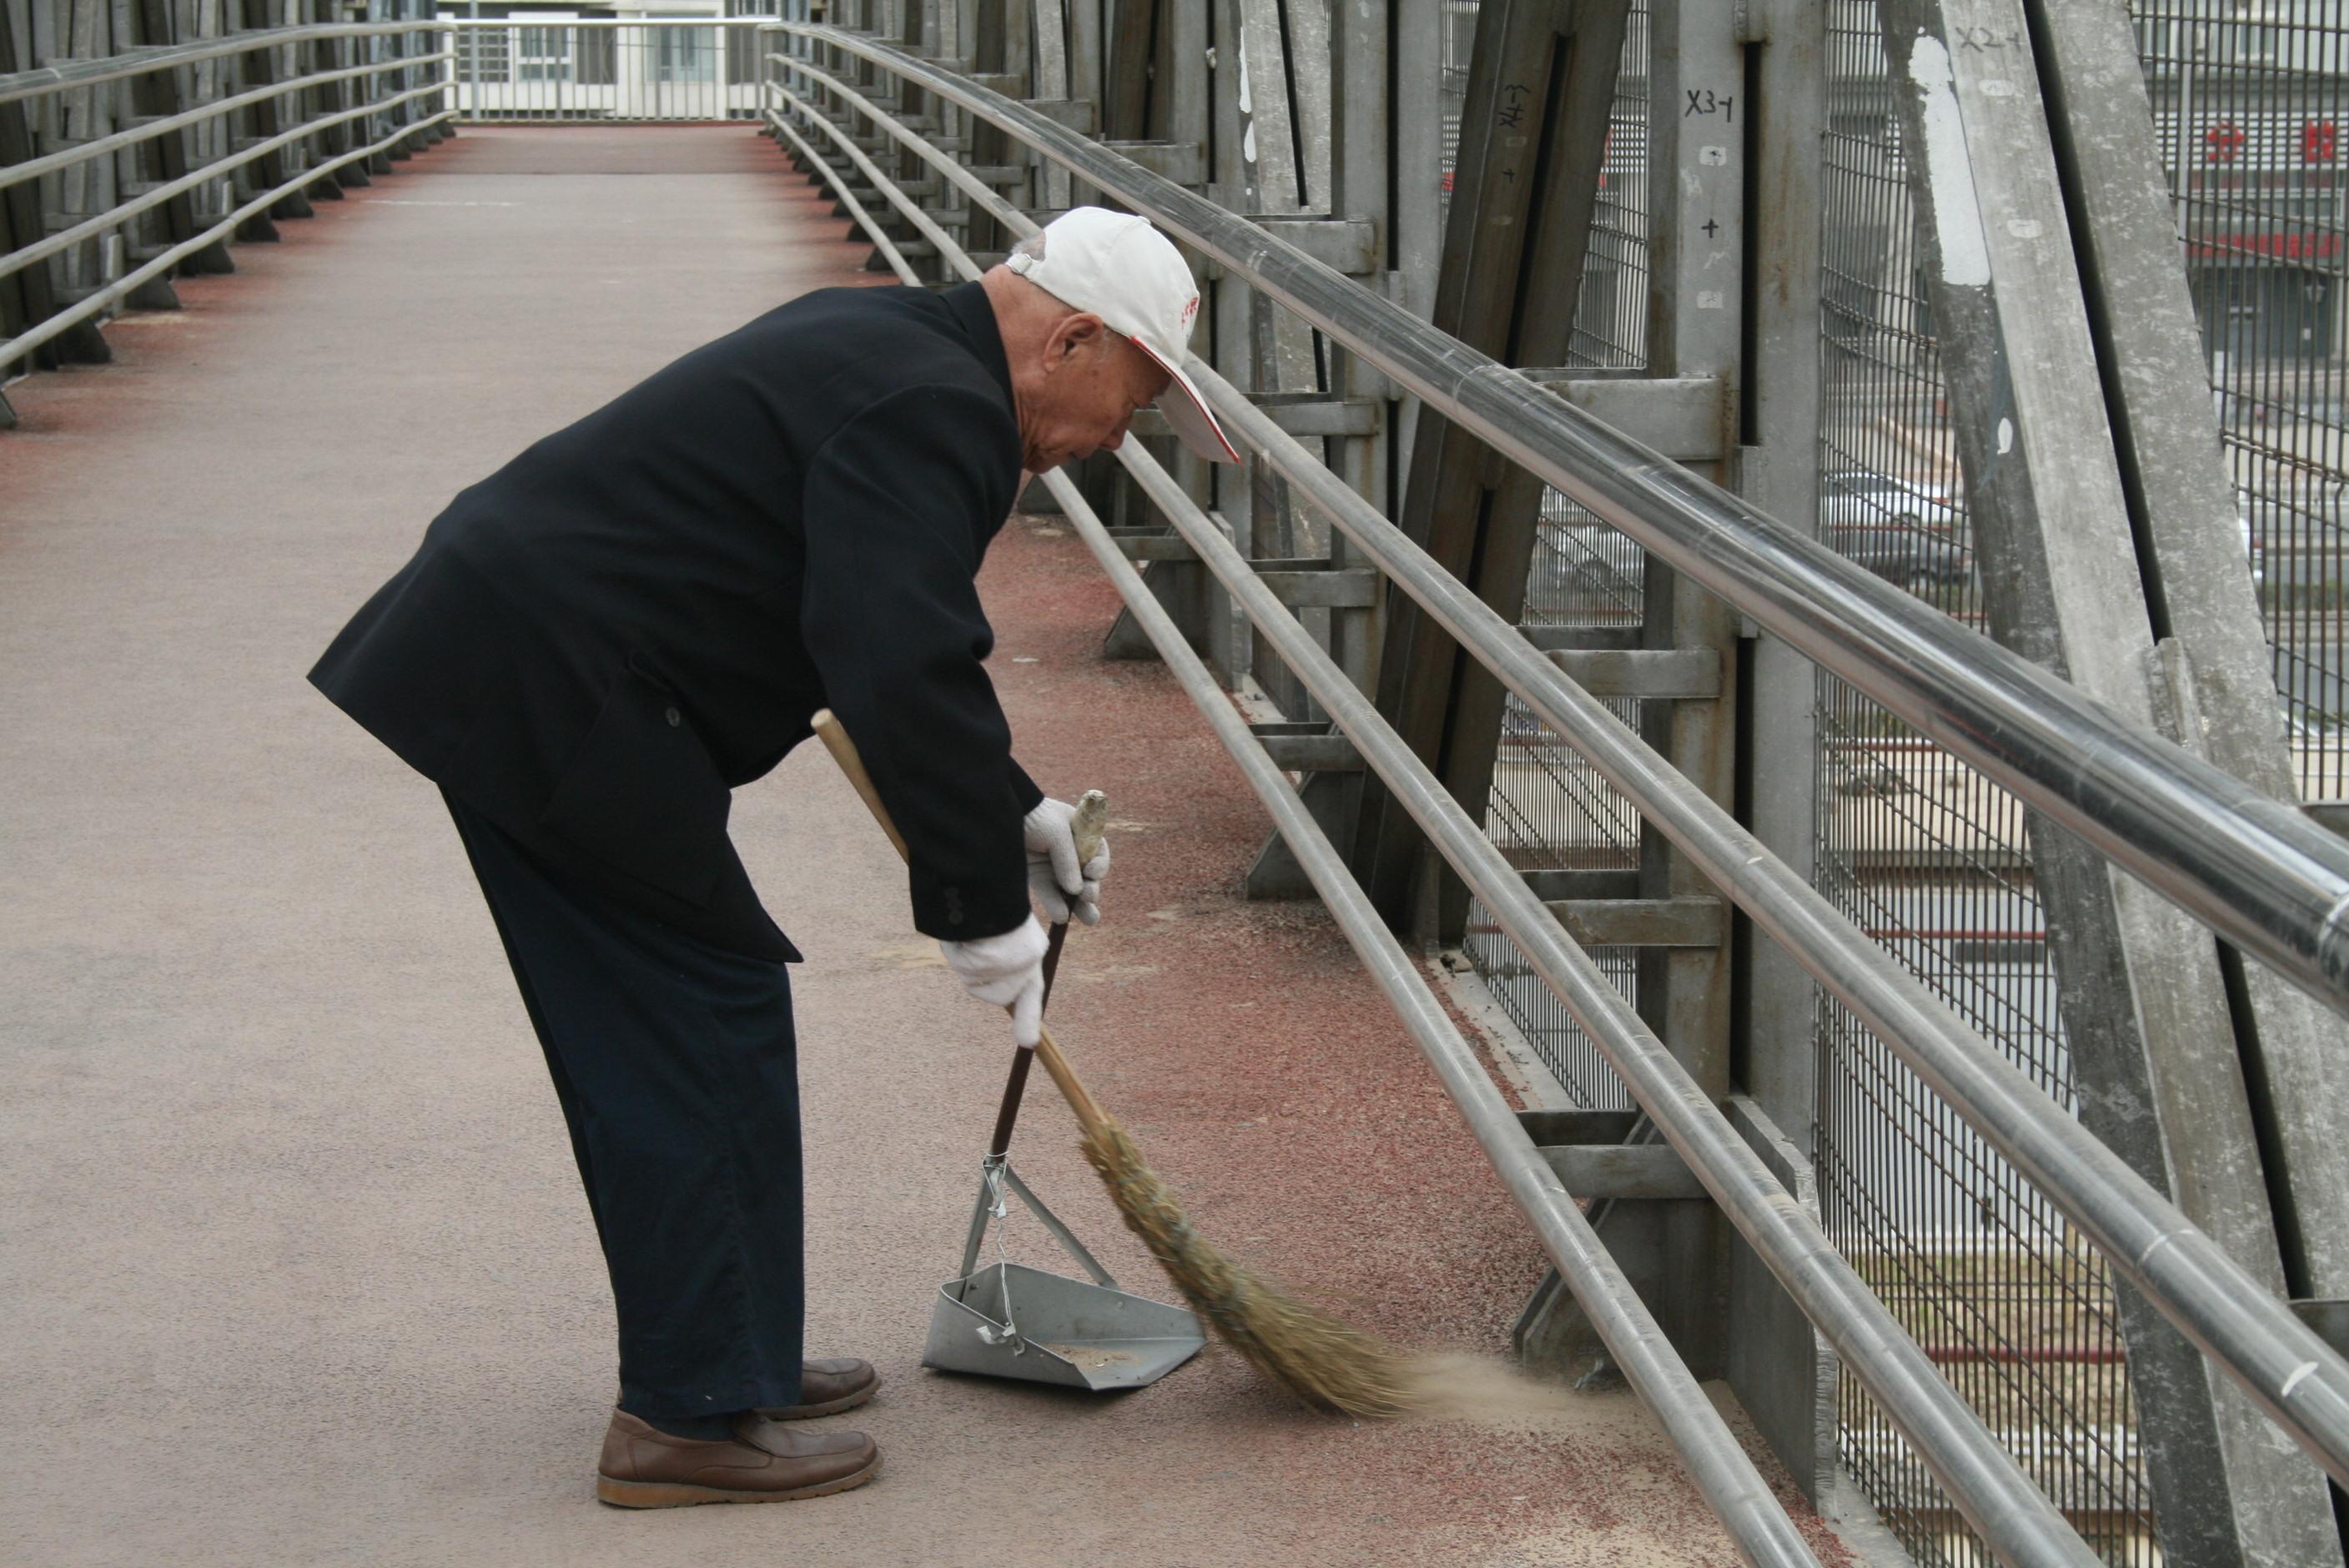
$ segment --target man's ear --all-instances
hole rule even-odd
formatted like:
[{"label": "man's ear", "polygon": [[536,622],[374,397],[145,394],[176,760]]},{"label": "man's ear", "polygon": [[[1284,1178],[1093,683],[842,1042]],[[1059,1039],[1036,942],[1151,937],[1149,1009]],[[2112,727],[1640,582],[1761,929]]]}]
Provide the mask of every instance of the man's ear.
[{"label": "man's ear", "polygon": [[1064,361],[1082,348],[1094,347],[1103,341],[1107,329],[1101,317],[1090,313],[1079,313],[1062,319],[1055,329],[1049,346],[1049,359],[1055,364]]}]

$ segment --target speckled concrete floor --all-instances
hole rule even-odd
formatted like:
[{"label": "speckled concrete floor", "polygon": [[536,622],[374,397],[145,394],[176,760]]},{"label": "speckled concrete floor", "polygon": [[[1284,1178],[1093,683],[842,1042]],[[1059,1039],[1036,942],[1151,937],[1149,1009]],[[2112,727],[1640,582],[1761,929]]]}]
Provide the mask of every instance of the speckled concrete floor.
[{"label": "speckled concrete floor", "polygon": [[[12,1476],[0,1496],[0,1556],[32,1563],[1731,1563],[1734,1555],[1627,1396],[1516,1398],[1481,1421],[1367,1428],[1297,1413],[1218,1352],[1142,1394],[1108,1401],[918,1370],[929,1295],[953,1264],[1006,1048],[1000,1020],[961,998],[906,920],[892,857],[820,756],[806,750],[737,800],[738,839],[772,907],[810,954],[799,983],[809,1147],[812,1346],[873,1357],[888,1383],[863,1413],[889,1465],[862,1491],[796,1505],[632,1516],[592,1502],[589,1472],[612,1389],[607,1297],[554,1103],[484,914],[435,795],[305,686],[307,663],[451,491],[680,352],[804,288],[867,280],[840,223],[746,131],[471,132],[183,290],[189,309],[111,327],[120,361],[11,387],[26,428],[0,438],[0,1338]],[[1093,657],[1114,602],[1074,539],[1046,521],[1019,520],[997,545],[985,583],[1002,641],[994,666],[1029,766],[1052,789],[1109,789],[1120,833],[1106,924],[1074,940],[1055,1011],[1063,1041],[1211,1233],[1406,1343],[1495,1355],[1541,1260],[1418,1058],[1316,910],[1246,905],[1235,890],[1265,826],[1203,727],[1157,669]],[[1070,1123],[1040,1081],[1019,1145],[1027,1174],[1124,1275],[1150,1278],[1074,1155]],[[599,160],[663,178],[603,179]]]}]

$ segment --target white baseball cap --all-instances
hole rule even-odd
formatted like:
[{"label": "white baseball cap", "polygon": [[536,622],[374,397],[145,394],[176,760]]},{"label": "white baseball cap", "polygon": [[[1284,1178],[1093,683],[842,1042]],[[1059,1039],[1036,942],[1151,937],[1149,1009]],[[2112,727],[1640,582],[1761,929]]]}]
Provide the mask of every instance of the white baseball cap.
[{"label": "white baseball cap", "polygon": [[1169,426],[1192,451],[1211,461],[1237,463],[1240,459],[1182,366],[1200,301],[1197,288],[1178,250],[1143,218],[1090,206],[1073,208],[1020,243],[1005,263],[1009,268],[1077,311],[1096,315],[1112,331],[1126,338],[1171,376],[1170,385],[1157,405]]}]

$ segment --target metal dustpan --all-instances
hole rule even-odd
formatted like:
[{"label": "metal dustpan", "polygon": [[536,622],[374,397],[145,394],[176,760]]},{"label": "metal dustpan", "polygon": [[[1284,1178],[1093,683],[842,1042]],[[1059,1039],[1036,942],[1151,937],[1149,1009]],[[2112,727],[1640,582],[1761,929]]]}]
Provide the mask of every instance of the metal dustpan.
[{"label": "metal dustpan", "polygon": [[[1206,1343],[1201,1323],[1193,1312],[1125,1292],[1011,1169],[1006,1157],[988,1155],[958,1277],[939,1286],[923,1365],[950,1371],[1022,1379],[1102,1392],[1141,1387],[1153,1383],[1196,1354]],[[977,1262],[989,1221],[1008,1218],[1008,1196],[1017,1196],[1084,1269],[1092,1284],[1011,1262],[1007,1256],[980,1268]]]}]

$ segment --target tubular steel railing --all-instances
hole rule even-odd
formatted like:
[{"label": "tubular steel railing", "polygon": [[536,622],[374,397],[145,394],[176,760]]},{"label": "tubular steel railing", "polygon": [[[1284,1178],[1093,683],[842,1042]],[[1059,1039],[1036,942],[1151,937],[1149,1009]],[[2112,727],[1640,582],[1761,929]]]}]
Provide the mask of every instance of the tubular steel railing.
[{"label": "tubular steel railing", "polygon": [[1189,241],[1472,432],[2005,786],[2207,925],[2349,1016],[2349,843],[2178,748],[2127,725],[2057,677],[1981,638],[1865,571],[1365,289],[1283,241],[1030,109],[916,57],[839,29],[781,23],[778,29],[843,49],[973,113]]},{"label": "tubular steel railing", "polygon": [[[458,18],[254,29],[0,76],[0,116],[40,99],[219,62],[253,79],[231,81],[219,96],[165,115],[134,117],[126,128],[0,165],[0,199],[17,186],[53,191],[58,176],[112,159],[153,163],[160,150],[176,147],[182,155],[158,178],[124,181],[120,199],[35,237],[17,228],[0,261],[0,295],[15,300],[16,274],[83,255],[71,273],[24,296],[56,303],[1,325],[0,369],[28,363],[78,328],[95,324],[276,207],[342,170],[408,149],[444,122],[501,120],[706,121],[758,118],[761,17],[528,20]],[[160,238],[144,233],[164,211],[187,212],[192,197],[211,209]],[[365,50],[376,57],[316,68],[318,48]],[[201,136],[217,147],[213,156],[188,156]],[[35,214],[50,205],[36,199],[21,213]]]},{"label": "tubular steel railing", "polygon": [[[1222,210],[1027,108],[856,33],[788,24],[775,29],[854,57],[1004,131],[1079,179],[1149,215],[2241,942],[2338,1009],[2348,985],[2349,848],[2158,739],[2137,734],[2073,690]],[[2349,1364],[1784,862],[1277,425],[1195,358],[1189,366],[1236,439],[1256,453],[1687,854],[1757,925],[1888,1043],[2338,1480],[2349,1479]],[[1398,738],[1218,529],[1134,442],[1118,455],[1152,500],[1385,782],[1557,995],[1765,1264],[1874,1394],[1975,1530],[2010,1563],[2094,1560],[2055,1509],[1476,825]],[[1289,785],[1243,727],[1070,485],[1053,490],[1282,825],[1293,850],[1460,1102],[1565,1277],[1645,1394],[1751,1561],[1785,1561],[1781,1539],[1718,1446],[1727,1435],[1667,1407],[1683,1378],[1555,1181],[1519,1180],[1540,1160],[1513,1118],[1503,1127],[1479,1109],[1489,1090],[1454,1070],[1449,1025],[1422,1026],[1423,983],[1367,906]],[[839,189],[846,183],[789,120],[820,133],[939,251],[975,271],[954,240],[809,99],[819,93],[901,143],[1015,233],[1035,227],[990,187],[811,58],[773,53],[770,120]]]},{"label": "tubular steel railing", "polygon": [[[1433,1064],[1498,1173],[1535,1225],[1546,1250],[1575,1289],[1630,1383],[1657,1415],[1702,1492],[1750,1562],[1784,1568],[1817,1564],[1816,1557],[1553,1169],[1536,1147],[1444,1007],[1293,789],[1071,480],[1057,470],[1043,480],[1117,587],[1153,644],[1233,756],[1383,994]],[[983,270],[839,129],[787,88],[770,82],[775,100],[803,116],[966,277],[978,277]],[[1314,689],[1363,699],[1276,600],[1250,603],[1250,614],[1288,655],[1318,662]],[[1154,461],[1132,442],[1119,455],[1157,501],[1184,508],[1183,535],[1197,545],[1203,535],[1232,549]],[[836,191],[848,184],[781,112],[768,111],[767,120]],[[871,215],[852,198],[843,202],[905,283],[922,281]],[[1251,568],[1234,554],[1211,565],[1234,591],[1266,594]],[[1024,233],[1036,228],[988,191],[981,199],[1003,221]],[[1451,804],[1423,767],[1423,790]],[[862,102],[852,88],[825,79],[836,91]]]},{"label": "tubular steel railing", "polygon": [[463,122],[703,122],[757,119],[760,111],[757,29],[770,20],[763,17],[534,18],[521,14],[508,18],[443,17],[440,24],[452,34],[450,77],[454,107]]},{"label": "tubular steel railing", "polygon": [[[188,131],[242,111],[270,108],[285,129],[266,136],[222,139],[220,155],[166,180],[132,183],[113,205],[0,254],[0,283],[93,242],[119,240],[120,254],[130,255],[141,217],[207,188],[221,192],[221,214],[205,213],[193,232],[175,234],[125,270],[106,263],[106,275],[0,343],[0,368],[26,358],[77,327],[96,320],[141,289],[340,169],[378,159],[418,141],[454,110],[426,111],[426,101],[446,91],[436,67],[452,58],[447,52],[412,52],[439,25],[409,22],[296,26],[241,32],[222,38],[146,48],[0,77],[0,110],[42,97],[82,90],[205,62],[265,54],[272,64],[260,85],[0,169],[0,192],[99,160],[134,154],[166,138],[178,139],[184,157]],[[367,46],[390,44],[398,51],[362,63],[271,80],[279,50],[346,41]],[[256,165],[282,175],[290,162],[299,170],[260,190],[246,175]],[[346,127],[347,148],[316,151],[323,136]],[[345,95],[357,83],[361,102],[347,102]]]}]

